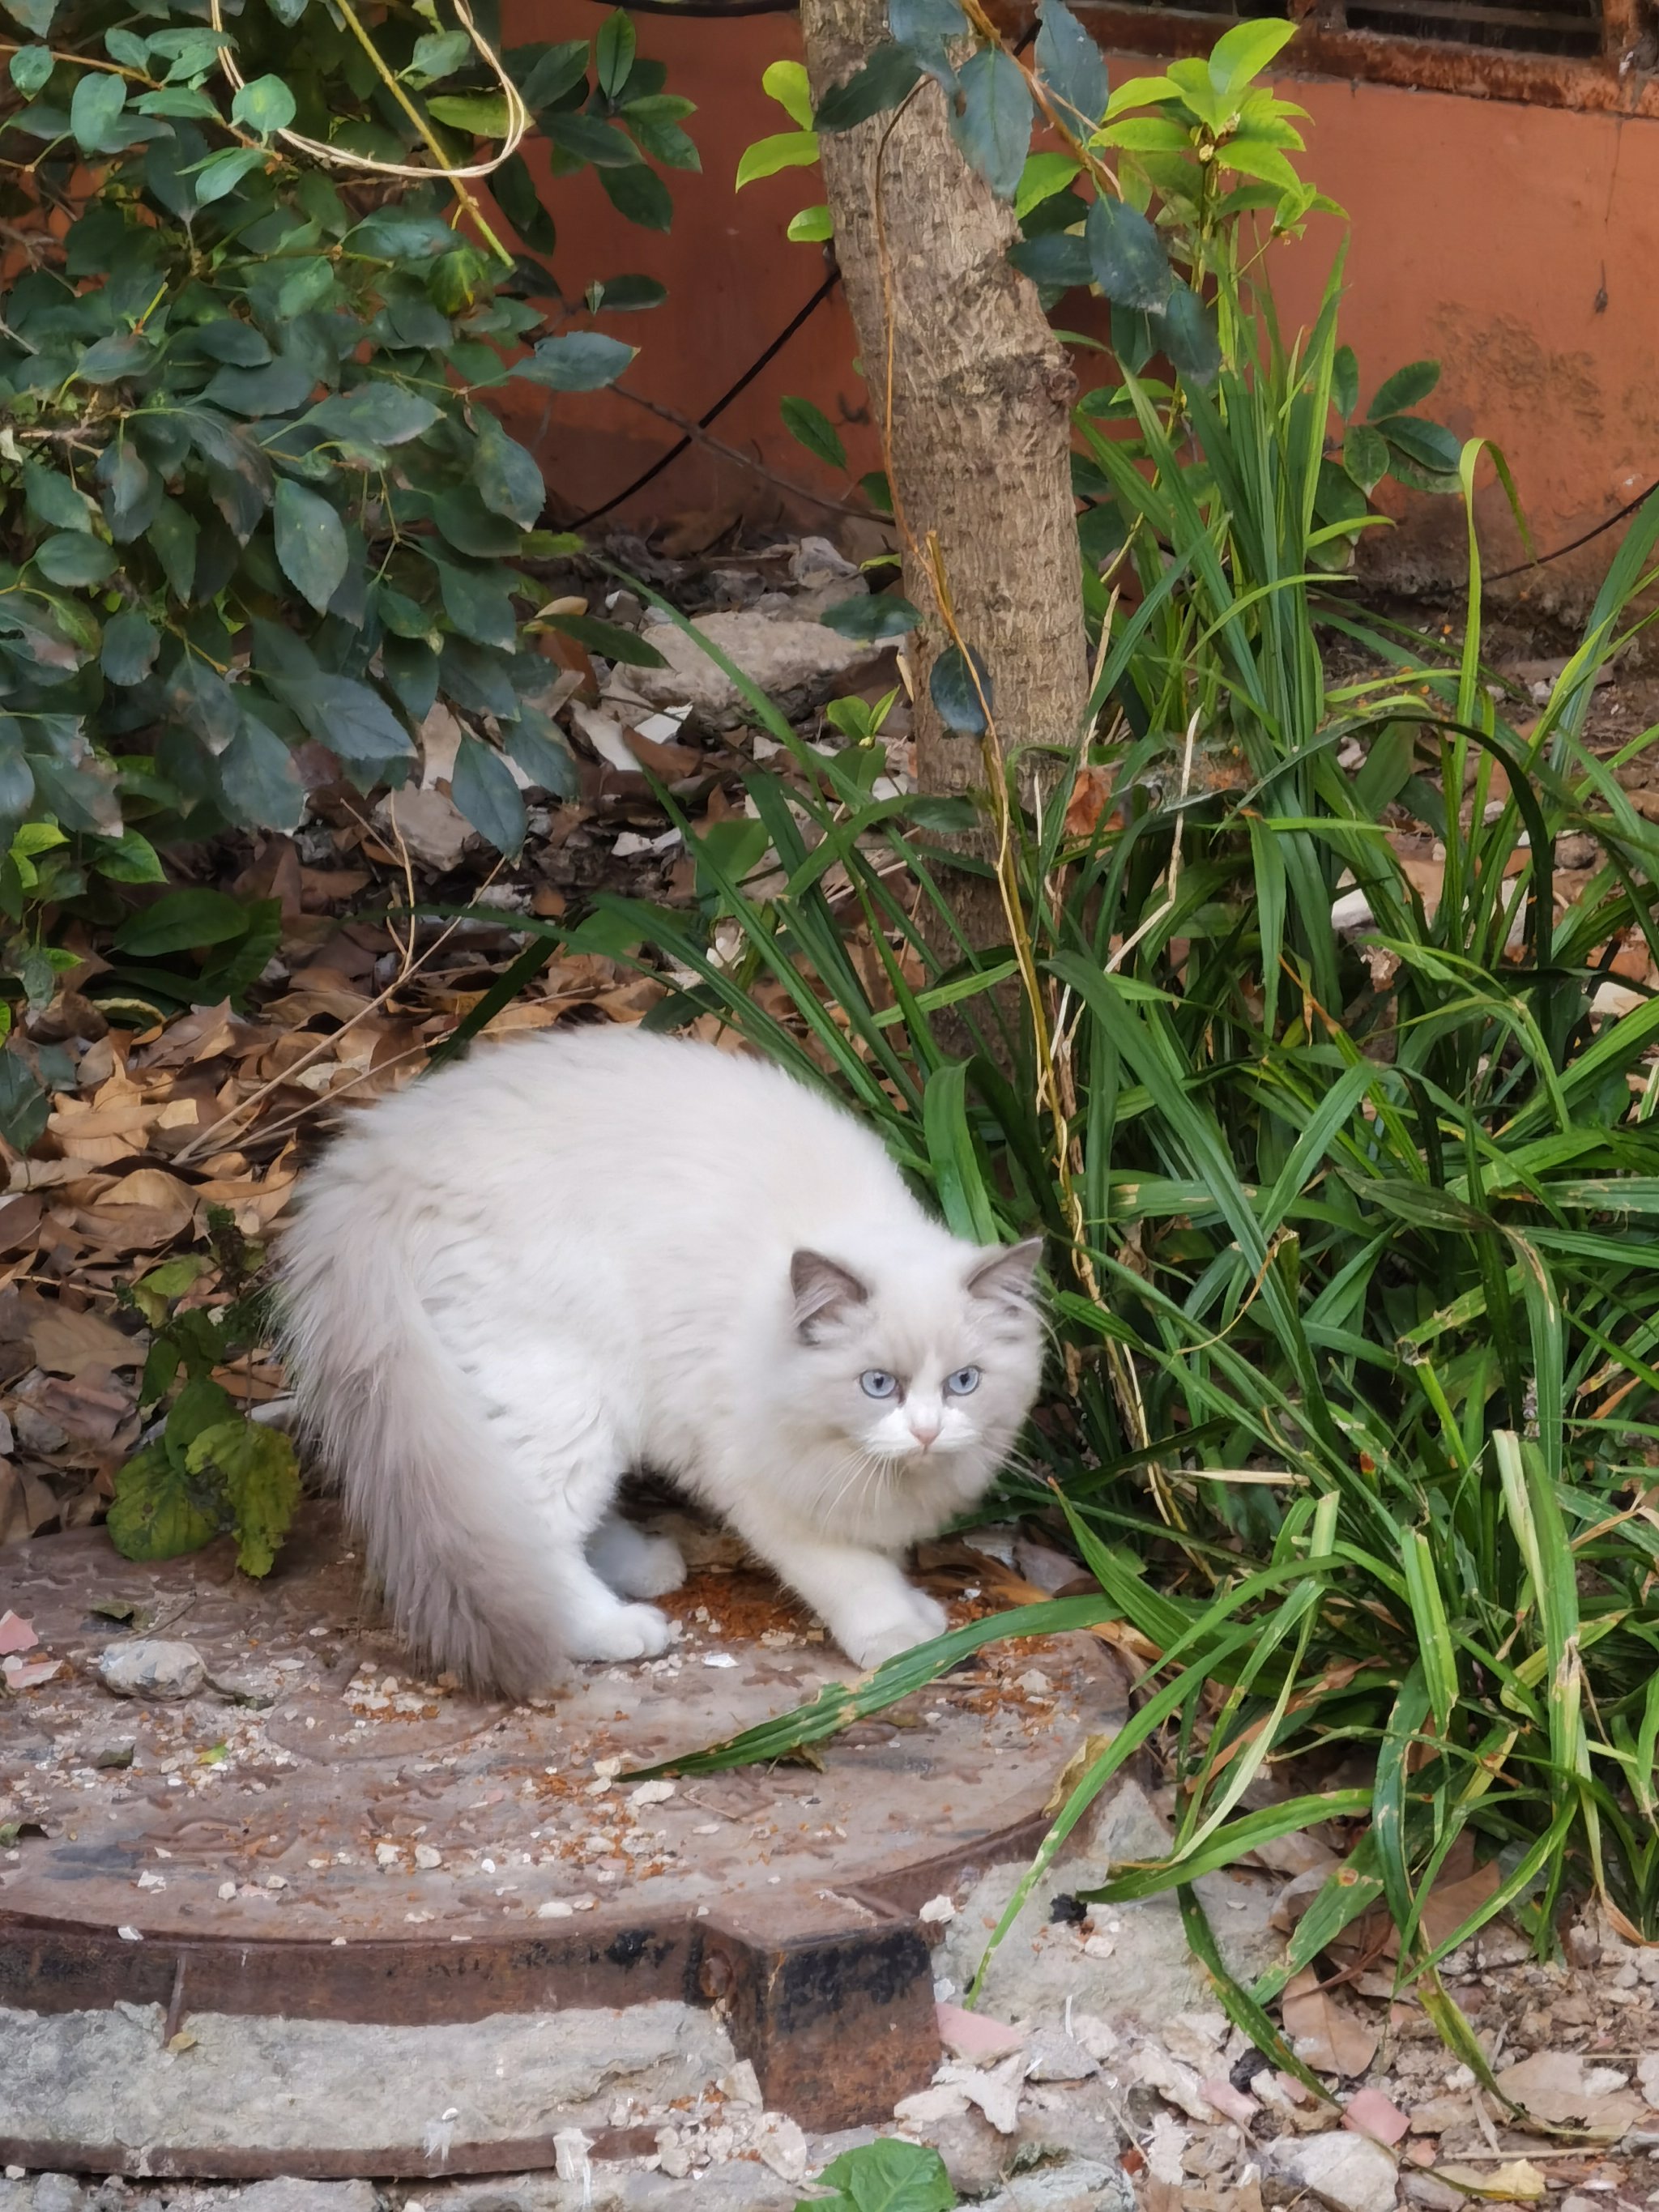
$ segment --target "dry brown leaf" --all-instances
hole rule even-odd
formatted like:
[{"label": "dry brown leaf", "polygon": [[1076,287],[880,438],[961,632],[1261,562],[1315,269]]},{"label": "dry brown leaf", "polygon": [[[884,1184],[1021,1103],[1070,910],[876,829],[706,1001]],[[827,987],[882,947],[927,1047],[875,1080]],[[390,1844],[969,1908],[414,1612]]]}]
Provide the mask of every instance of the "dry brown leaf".
[{"label": "dry brown leaf", "polygon": [[1374,2057],[1380,2039],[1378,2032],[1320,1986],[1316,1973],[1310,1967],[1294,1977],[1286,1986],[1280,2003],[1283,2027],[1297,2056],[1316,2071],[1353,2077],[1364,2073]]},{"label": "dry brown leaf", "polygon": [[1545,2175],[1528,2160],[1521,2159],[1484,2169],[1461,2166],[1442,2166],[1431,2169],[1435,2176],[1479,2201],[1531,2203],[1543,2199],[1547,2188]]},{"label": "dry brown leaf", "polygon": [[1647,2108],[1642,2096],[1615,2082],[1621,2069],[1595,2068],[1579,2051],[1541,2051],[1498,2073],[1495,2078],[1501,2093],[1541,2123],[1581,2128],[1598,2140],[1616,2141],[1644,2119]]},{"label": "dry brown leaf", "polygon": [[41,1307],[32,1321],[28,1333],[37,1364],[49,1373],[74,1377],[89,1367],[100,1366],[107,1370],[142,1365],[146,1348],[142,1340],[128,1336],[92,1310],[75,1313],[56,1305]]}]

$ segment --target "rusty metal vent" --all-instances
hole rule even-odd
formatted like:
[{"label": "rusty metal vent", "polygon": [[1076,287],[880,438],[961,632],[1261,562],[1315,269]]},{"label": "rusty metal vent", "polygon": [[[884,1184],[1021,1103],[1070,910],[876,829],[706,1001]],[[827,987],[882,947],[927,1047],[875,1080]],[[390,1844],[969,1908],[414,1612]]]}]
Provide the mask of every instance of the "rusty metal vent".
[{"label": "rusty metal vent", "polygon": [[1348,4],[1342,12],[1346,28],[1474,47],[1594,58],[1602,51],[1602,27],[1598,0],[1512,0],[1512,4],[1485,4],[1485,0],[1370,0],[1366,5]]},{"label": "rusty metal vent", "polygon": [[[1317,0],[1312,9],[1270,6],[1212,7],[1179,12],[1224,21],[1245,17],[1293,15],[1322,33],[1354,32],[1476,49],[1595,59],[1605,51],[1601,0]],[[1116,0],[1126,9],[1152,16],[1175,14],[1155,0]]]}]

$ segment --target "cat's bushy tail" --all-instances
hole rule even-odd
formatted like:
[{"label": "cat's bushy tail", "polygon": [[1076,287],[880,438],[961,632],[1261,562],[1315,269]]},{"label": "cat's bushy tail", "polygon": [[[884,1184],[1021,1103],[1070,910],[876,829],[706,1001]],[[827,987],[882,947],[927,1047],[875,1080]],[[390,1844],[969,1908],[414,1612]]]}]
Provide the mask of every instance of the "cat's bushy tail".
[{"label": "cat's bushy tail", "polygon": [[541,1534],[512,1514],[486,1440],[485,1408],[434,1331],[412,1279],[398,1194],[325,1179],[314,1184],[283,1238],[278,1280],[283,1346],[300,1428],[337,1482],[398,1630],[434,1670],[451,1670],[470,1686],[524,1698],[545,1690],[562,1674],[540,1559]]}]

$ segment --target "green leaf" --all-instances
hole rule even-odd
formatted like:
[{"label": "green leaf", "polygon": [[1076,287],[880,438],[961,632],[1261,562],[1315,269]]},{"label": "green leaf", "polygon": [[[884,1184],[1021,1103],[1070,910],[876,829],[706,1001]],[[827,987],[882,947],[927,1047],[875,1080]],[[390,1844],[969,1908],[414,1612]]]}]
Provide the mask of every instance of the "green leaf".
[{"label": "green leaf", "polygon": [[843,636],[859,642],[876,642],[907,635],[922,620],[919,611],[897,592],[885,592],[852,597],[825,610],[817,618],[821,624]]},{"label": "green leaf", "polygon": [[65,477],[32,460],[25,460],[21,470],[26,502],[29,510],[40,521],[52,527],[91,532],[95,509],[90,500]]},{"label": "green leaf", "polygon": [[1346,418],[1352,415],[1358,403],[1358,371],[1357,359],[1352,348],[1344,343],[1335,349],[1332,362],[1332,398],[1339,414]]},{"label": "green leaf", "polygon": [[334,394],[311,410],[303,421],[331,435],[354,442],[390,447],[403,444],[424,434],[440,417],[441,410],[430,399],[387,379],[374,377],[349,391]]},{"label": "green leaf", "polygon": [[322,674],[313,676],[268,676],[270,690],[298,714],[313,739],[337,755],[361,788],[386,779],[388,771],[413,755],[414,747],[407,732],[379,694],[360,681],[336,675]]},{"label": "green leaf", "polygon": [[833,237],[833,216],[828,205],[821,204],[799,210],[787,227],[786,236],[792,242],[823,242]]},{"label": "green leaf", "polygon": [[782,59],[769,65],[762,76],[762,88],[768,96],[782,106],[799,131],[811,130],[812,120],[812,105],[806,70],[801,63]]},{"label": "green leaf", "polygon": [[42,542],[33,556],[33,564],[50,580],[66,586],[88,587],[104,581],[113,571],[117,562],[113,549],[102,539],[74,530],[53,535]]},{"label": "green leaf", "polygon": [[57,0],[4,0],[7,9],[13,18],[37,38],[45,39],[50,30],[56,11]]},{"label": "green leaf", "polygon": [[147,533],[147,542],[161,566],[174,597],[186,602],[191,598],[200,528],[193,517],[179,502],[164,496]]},{"label": "green leaf", "polygon": [[516,643],[517,627],[508,589],[495,572],[463,568],[434,558],[444,610],[451,623],[465,636],[478,643],[511,650]]},{"label": "green leaf", "polygon": [[948,108],[951,133],[965,158],[1001,200],[1012,200],[1018,188],[1030,146],[1033,118],[1032,102],[1024,74],[1014,59],[999,46],[984,47],[970,58],[959,73],[960,101]]},{"label": "green leaf", "polygon": [[[1384,416],[1401,414],[1420,404],[1438,385],[1441,372],[1438,362],[1425,359],[1409,363],[1391,374],[1378,389],[1367,410],[1367,421],[1379,424]],[[1352,412],[1352,405],[1341,411]]]},{"label": "green leaf", "polygon": [[625,665],[646,667],[661,667],[667,665],[660,653],[635,631],[585,615],[550,613],[539,617],[546,627],[569,636],[590,649]]},{"label": "green leaf", "polygon": [[929,675],[929,692],[934,706],[947,729],[960,735],[983,736],[988,728],[985,707],[994,704],[990,678],[978,653],[973,653],[971,663],[961,647],[952,644],[936,658]]},{"label": "green leaf", "polygon": [[297,1461],[291,1441],[278,1430],[239,1417],[201,1430],[188,1447],[185,1467],[191,1476],[217,1480],[228,1504],[229,1522],[238,1542],[238,1568],[254,1577],[268,1575],[298,1505],[301,1493]]},{"label": "green leaf", "polygon": [[505,94],[471,93],[436,96],[428,100],[428,111],[434,119],[472,137],[494,139],[505,138],[509,126]]},{"label": "green leaf", "polygon": [[520,87],[527,108],[538,114],[584,82],[586,71],[590,46],[585,38],[553,46],[538,58]]},{"label": "green leaf", "polygon": [[248,913],[243,903],[222,892],[204,888],[193,888],[171,892],[129,916],[114,933],[113,941],[119,949],[136,957],[151,957],[173,951],[198,949],[230,941],[245,934]]},{"label": "green leaf", "polygon": [[637,39],[632,21],[624,9],[617,9],[600,27],[594,41],[595,70],[599,88],[608,100],[616,100],[626,83],[634,65]]},{"label": "green leaf", "polygon": [[117,1551],[127,1559],[143,1561],[165,1559],[200,1550],[216,1537],[224,1527],[222,1499],[211,1476],[201,1480],[174,1463],[161,1442],[148,1445],[127,1461],[115,1476],[114,1495],[106,1520],[107,1533]]},{"label": "green leaf", "polygon": [[250,171],[264,167],[269,156],[259,148],[236,147],[216,153],[194,172],[193,181],[196,198],[203,205],[210,204],[228,196]]},{"label": "green leaf", "polygon": [[1109,95],[1109,71],[1097,42],[1062,0],[1042,0],[1034,57],[1040,82],[1066,112],[1065,121],[1075,131],[1098,124],[1105,113]]},{"label": "green leaf", "polygon": [[21,1056],[15,1050],[0,1050],[0,1135],[16,1152],[26,1154],[44,1133],[51,1110],[50,1098]]},{"label": "green leaf", "polygon": [[1094,276],[1085,238],[1066,232],[1058,232],[1017,240],[1008,247],[1006,257],[1010,263],[1034,283],[1046,289],[1066,289],[1090,285]]},{"label": "green leaf", "polygon": [[127,830],[118,837],[97,837],[89,841],[89,865],[110,881],[133,884],[166,882],[166,873],[158,855],[148,839],[137,830]]},{"label": "green leaf", "polygon": [[657,279],[637,274],[625,274],[609,279],[597,280],[590,285],[586,297],[590,312],[633,312],[648,309],[661,304],[668,297],[666,287]]},{"label": "green leaf", "polygon": [[1462,449],[1459,439],[1438,424],[1413,416],[1392,415],[1379,420],[1375,426],[1389,444],[1423,470],[1440,473],[1455,472]]},{"label": "green leaf", "polygon": [[623,168],[640,166],[636,149],[619,130],[598,117],[565,111],[545,113],[540,119],[544,134],[556,148],[578,162],[587,162],[598,168]]},{"label": "green leaf", "polygon": [[818,161],[819,143],[817,132],[805,130],[762,138],[747,147],[740,157],[734,185],[738,189],[750,182],[777,173],[788,167],[810,166]]},{"label": "green leaf", "polygon": [[511,857],[521,850],[527,821],[522,795],[501,755],[470,735],[462,737],[451,779],[451,796],[462,814],[497,850]]},{"label": "green leaf", "polygon": [[124,80],[114,73],[88,71],[77,81],[71,95],[70,112],[72,133],[82,152],[88,155],[115,149],[118,143],[115,128],[125,106],[126,88]]},{"label": "green leaf", "polygon": [[628,167],[599,167],[597,172],[600,185],[620,215],[635,225],[665,233],[672,228],[673,202],[666,186],[655,172],[641,162]]},{"label": "green leaf", "polygon": [[295,118],[297,106],[290,88],[280,77],[268,74],[244,83],[237,91],[232,102],[232,119],[258,137],[267,139],[278,131],[288,129]]},{"label": "green leaf", "polygon": [[1222,357],[1215,310],[1185,285],[1177,283],[1169,297],[1159,331],[1163,350],[1180,374],[1190,383],[1204,387],[1214,382],[1221,369]]},{"label": "green leaf", "polygon": [[486,506],[493,512],[507,517],[526,529],[534,526],[545,503],[546,493],[541,471],[532,454],[507,434],[495,417],[480,405],[473,409],[477,436],[471,476]]},{"label": "green leaf", "polygon": [[13,53],[9,64],[10,80],[17,90],[27,99],[32,99],[49,81],[54,64],[50,48],[43,45],[20,47]]},{"label": "green leaf", "polygon": [[1378,430],[1363,424],[1352,424],[1346,428],[1342,448],[1342,466],[1352,481],[1367,495],[1389,471],[1389,455],[1387,442]]},{"label": "green leaf", "polygon": [[780,403],[780,411],[786,426],[797,442],[831,468],[846,472],[849,462],[842,439],[819,408],[804,397],[787,396]]},{"label": "green leaf", "polygon": [[416,40],[409,65],[401,74],[404,81],[421,86],[450,76],[468,60],[473,49],[465,32],[459,29],[424,33]]},{"label": "green leaf", "polygon": [[957,0],[888,0],[888,22],[893,39],[909,52],[941,87],[949,103],[957,98],[960,90],[951,54],[951,46],[970,36],[969,26]]},{"label": "green leaf", "polygon": [[582,392],[598,389],[614,382],[633,359],[637,349],[599,331],[587,331],[565,333],[540,341],[529,357],[515,365],[514,376],[545,386],[556,391]]},{"label": "green leaf", "polygon": [[1085,240],[1093,277],[1109,301],[1127,307],[1163,311],[1175,283],[1166,253],[1152,223],[1139,211],[1109,196],[1097,198],[1091,206],[1085,227]]},{"label": "green leaf", "polygon": [[276,733],[252,715],[244,714],[240,728],[217,763],[219,789],[227,814],[246,828],[292,830],[299,827],[304,811],[305,790],[288,747]]},{"label": "green leaf", "polygon": [[802,2201],[796,2212],[952,2212],[957,2202],[955,2190],[938,2150],[896,2138],[880,2138],[845,2151],[823,2168],[817,2179],[819,2188],[832,2188],[839,2193]]},{"label": "green leaf", "polygon": [[580,794],[580,779],[577,763],[566,747],[523,720],[502,726],[501,739],[508,756],[532,783],[562,800],[575,799]]},{"label": "green leaf", "polygon": [[1022,221],[1033,209],[1068,187],[1079,173],[1080,163],[1074,155],[1064,151],[1041,151],[1027,156],[1014,198],[1015,216]]},{"label": "green leaf", "polygon": [[1257,75],[1271,63],[1295,35],[1295,22],[1265,17],[1248,20],[1231,26],[1217,41],[1209,56],[1208,69],[1212,86],[1224,100],[1235,100]]},{"label": "green leaf", "polygon": [[522,240],[533,251],[550,257],[556,250],[557,234],[552,216],[543,203],[536,183],[522,154],[514,151],[491,178],[491,189],[498,205]]},{"label": "green leaf", "polygon": [[285,477],[277,482],[273,510],[273,525],[276,557],[283,572],[316,612],[325,613],[347,571],[349,555],[344,529],[337,512],[325,498]]},{"label": "green leaf", "polygon": [[890,41],[877,46],[854,73],[828,93],[815,112],[814,126],[821,133],[848,130],[880,112],[896,107],[908,95],[923,74],[921,64],[908,49]]},{"label": "green leaf", "polygon": [[144,615],[135,610],[126,610],[114,617],[105,627],[100,657],[102,671],[110,682],[127,687],[143,681],[155,664],[161,645],[160,634]]}]

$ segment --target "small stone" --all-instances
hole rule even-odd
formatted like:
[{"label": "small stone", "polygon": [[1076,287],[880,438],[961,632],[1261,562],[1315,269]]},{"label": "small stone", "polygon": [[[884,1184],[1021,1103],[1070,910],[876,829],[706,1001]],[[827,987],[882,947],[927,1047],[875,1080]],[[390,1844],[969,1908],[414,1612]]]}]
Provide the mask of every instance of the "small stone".
[{"label": "small stone", "polygon": [[1072,2082],[1089,2079],[1099,2072],[1098,2063],[1079,2040],[1058,2029],[1040,2028],[1032,2035],[1027,2078],[1035,2082]]},{"label": "small stone", "polygon": [[442,1854],[438,1849],[428,1844],[420,1844],[415,1847],[413,1855],[416,1866],[423,1870],[432,1870],[442,1866]]},{"label": "small stone", "polygon": [[927,1900],[920,1907],[918,1917],[922,1923],[929,1924],[946,1924],[957,1917],[957,1907],[949,1895],[942,1893]]},{"label": "small stone", "polygon": [[374,1850],[376,1863],[384,1871],[398,1867],[401,1855],[397,1844],[384,1841],[376,1844]]},{"label": "small stone", "polygon": [[99,1657],[98,1672],[103,1685],[115,1695],[155,1701],[179,1700],[197,1693],[206,1679],[206,1667],[199,1652],[190,1644],[155,1639],[111,1644]]},{"label": "small stone", "polygon": [[[768,696],[812,705],[841,683],[843,689],[880,658],[880,648],[854,642],[816,623],[748,611],[714,613],[699,618],[694,629],[721,649]],[[692,635],[660,626],[651,639],[669,665],[648,669],[629,666],[611,678],[608,690],[622,690],[651,706],[672,708],[688,702],[713,720],[738,717],[747,710],[736,688]]]},{"label": "small stone", "polygon": [[752,2061],[744,2059],[739,2061],[730,2069],[718,2077],[716,2086],[730,2101],[758,2108],[763,2106],[763,2100]]},{"label": "small stone", "polygon": [[537,1908],[537,1917],[541,1919],[567,1918],[574,1916],[574,1907],[571,1903],[561,1899],[547,1900]]},{"label": "small stone", "polygon": [[258,2182],[242,2190],[235,2212],[375,2212],[376,2198],[372,2185],[365,2180],[322,2182],[304,2179],[283,2177]]},{"label": "small stone", "polygon": [[1031,1668],[1016,1678],[1014,1687],[1025,1695],[1040,1698],[1052,1694],[1052,1683],[1049,1677],[1038,1669]]},{"label": "small stone", "polygon": [[680,2140],[678,2131],[672,2126],[659,2130],[656,2137],[659,2170],[674,2179],[685,2179],[690,2174],[692,2163],[690,2151]]},{"label": "small stone", "polygon": [[1363,2087],[1353,2094],[1344,2111],[1343,2125],[1387,2147],[1398,2142],[1412,2127],[1411,2118],[1377,2090]]},{"label": "small stone", "polygon": [[1281,2136],[1266,2148],[1265,2157],[1275,2172],[1294,2186],[1306,2191],[1331,2212],[1393,2212],[1398,2200],[1395,2160],[1385,2148],[1366,2137],[1344,2130],[1299,2138]]},{"label": "small stone", "polygon": [[641,1808],[666,1802],[676,1795],[677,1785],[673,1781],[666,1779],[652,1779],[641,1784],[629,1793],[628,1802],[632,1806]]},{"label": "small stone", "polygon": [[237,1893],[237,1886],[234,1881],[228,1880],[218,1885],[216,1894],[220,1901],[228,1901],[234,1899]]},{"label": "small stone", "polygon": [[60,2172],[49,2172],[41,2173],[36,2181],[33,2201],[33,2212],[79,2212],[84,2203],[83,2192],[79,2184],[70,2175]]}]

